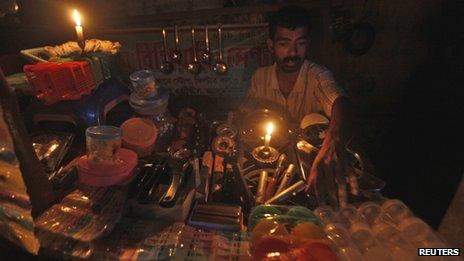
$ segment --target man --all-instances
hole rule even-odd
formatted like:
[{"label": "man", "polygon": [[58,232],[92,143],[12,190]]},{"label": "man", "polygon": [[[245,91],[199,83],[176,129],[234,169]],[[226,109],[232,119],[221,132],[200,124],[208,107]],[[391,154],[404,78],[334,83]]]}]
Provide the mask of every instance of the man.
[{"label": "man", "polygon": [[[331,119],[323,144],[313,163],[308,180],[307,189],[314,189],[319,200],[329,200],[333,205],[337,205],[337,191],[339,202],[343,207],[346,203],[346,180],[340,155],[343,150],[347,140],[351,111],[351,106],[343,90],[339,87],[328,69],[306,59],[309,43],[309,14],[302,7],[288,6],[282,8],[273,15],[269,24],[269,37],[267,44],[275,59],[275,63],[271,66],[260,68],[254,74],[247,98],[248,102],[264,100],[284,108],[297,120],[301,120],[303,116],[312,113],[323,113]],[[355,187],[351,190],[356,193]]]}]

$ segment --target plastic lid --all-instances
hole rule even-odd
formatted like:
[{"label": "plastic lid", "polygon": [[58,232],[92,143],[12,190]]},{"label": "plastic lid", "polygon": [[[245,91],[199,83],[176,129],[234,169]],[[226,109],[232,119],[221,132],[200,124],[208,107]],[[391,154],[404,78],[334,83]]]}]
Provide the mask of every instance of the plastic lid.
[{"label": "plastic lid", "polygon": [[157,92],[157,94],[152,97],[146,98],[141,98],[134,93],[131,93],[129,100],[130,104],[138,106],[160,106],[168,102],[169,96],[169,90],[164,88],[159,88]]},{"label": "plastic lid", "polygon": [[154,143],[157,137],[158,132],[156,127],[152,121],[148,119],[140,118],[131,118],[123,123],[121,126],[122,132],[122,137],[124,142],[136,146],[145,147],[149,146]]},{"label": "plastic lid", "polygon": [[116,139],[120,138],[122,133],[120,128],[113,126],[101,125],[103,126],[96,126],[90,127],[86,129],[86,136],[92,138],[101,140]]},{"label": "plastic lid", "polygon": [[125,149],[120,149],[119,154],[120,162],[111,164],[107,163],[97,164],[94,163],[90,164],[86,156],[80,157],[77,163],[77,167],[78,171],[79,179],[82,183],[93,186],[109,186],[117,184],[127,180],[134,174],[134,169],[137,164],[137,154],[131,150]]},{"label": "plastic lid", "polygon": [[140,71],[133,72],[129,77],[131,81],[138,81],[149,78],[154,79],[154,75],[152,71],[150,70],[138,70]]}]

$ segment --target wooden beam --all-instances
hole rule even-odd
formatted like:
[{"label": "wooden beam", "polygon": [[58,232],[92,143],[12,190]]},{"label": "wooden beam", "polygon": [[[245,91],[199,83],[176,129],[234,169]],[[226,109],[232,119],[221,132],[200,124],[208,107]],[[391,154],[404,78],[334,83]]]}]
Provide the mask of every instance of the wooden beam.
[{"label": "wooden beam", "polygon": [[34,218],[38,216],[42,213],[54,203],[56,199],[51,182],[49,181],[45,172],[34,151],[30,137],[26,130],[24,123],[20,114],[17,100],[13,91],[8,85],[2,70],[0,68],[0,100],[3,111],[3,116],[8,127],[13,140],[16,157],[18,158],[23,179],[25,183],[32,207],[32,215]]}]

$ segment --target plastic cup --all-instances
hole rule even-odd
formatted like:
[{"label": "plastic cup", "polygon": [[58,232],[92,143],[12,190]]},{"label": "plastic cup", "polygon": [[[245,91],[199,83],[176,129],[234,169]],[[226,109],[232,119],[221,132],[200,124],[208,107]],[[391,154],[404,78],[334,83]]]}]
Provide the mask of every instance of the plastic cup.
[{"label": "plastic cup", "polygon": [[326,232],[327,236],[337,248],[338,254],[341,260],[350,260],[348,261],[362,260],[362,256],[353,243],[349,234],[347,230],[340,224],[334,223],[330,223],[325,226],[324,231]]},{"label": "plastic cup", "polygon": [[380,205],[374,202],[365,202],[358,207],[358,212],[360,216],[364,218],[364,219],[368,224],[372,226],[376,221],[379,217],[381,212],[381,208]]},{"label": "plastic cup", "polygon": [[405,219],[400,223],[398,227],[402,234],[405,239],[411,242],[414,246],[421,247],[443,247],[443,243],[436,236],[432,230],[425,222],[420,219],[416,217],[411,217]]},{"label": "plastic cup", "polygon": [[152,71],[148,70],[140,70],[133,73],[129,76],[132,86],[132,91],[140,98],[144,99],[154,97],[157,93],[157,91],[155,79]]},{"label": "plastic cup", "polygon": [[314,213],[319,219],[324,224],[332,223],[337,221],[337,217],[336,212],[335,214],[330,206],[321,206],[314,210]]},{"label": "plastic cup", "polygon": [[122,133],[120,128],[113,126],[94,126],[86,129],[86,140],[87,154],[88,160],[92,163],[112,162],[116,163],[119,159],[118,156],[118,152],[121,147],[121,137]]},{"label": "plastic cup", "polygon": [[344,208],[338,211],[340,212],[338,214],[339,218],[339,222],[343,224],[346,228],[350,228],[351,224],[355,223],[356,222],[364,222],[364,221],[358,213],[358,211],[354,206],[350,205],[349,205]]},{"label": "plastic cup", "polygon": [[380,243],[388,247],[392,256],[393,260],[414,260],[417,254],[416,249],[403,237],[401,232],[394,225],[384,222],[378,222],[373,226],[372,230],[374,235]]},{"label": "plastic cup", "polygon": [[400,222],[411,215],[409,208],[401,201],[396,199],[391,199],[393,200],[388,200],[383,203],[381,207],[382,210],[381,217],[383,220],[390,221],[394,222],[395,224],[399,224]]}]

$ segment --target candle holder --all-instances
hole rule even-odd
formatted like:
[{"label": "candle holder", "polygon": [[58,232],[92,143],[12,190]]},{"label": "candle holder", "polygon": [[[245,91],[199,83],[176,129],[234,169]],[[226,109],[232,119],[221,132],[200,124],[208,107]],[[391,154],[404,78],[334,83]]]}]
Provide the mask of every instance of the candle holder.
[{"label": "candle holder", "polygon": [[85,45],[85,40],[78,40],[77,42],[79,47],[81,48],[81,55],[85,54],[84,53]]},{"label": "candle holder", "polygon": [[277,160],[279,156],[279,152],[274,148],[269,146],[268,147],[262,146],[258,146],[260,147],[255,147],[251,153],[254,159],[261,163],[263,163],[268,164],[273,163]]}]

